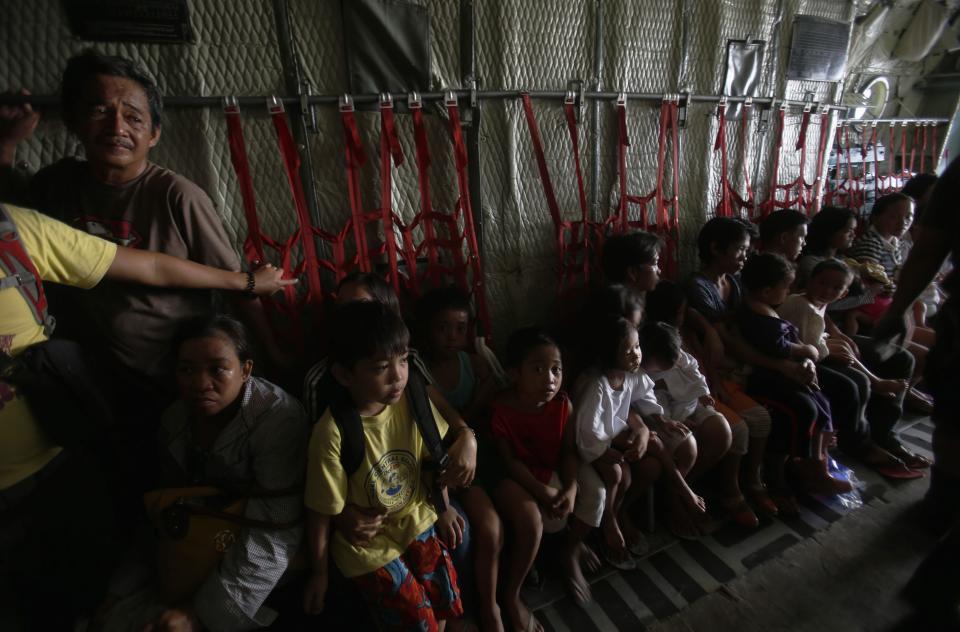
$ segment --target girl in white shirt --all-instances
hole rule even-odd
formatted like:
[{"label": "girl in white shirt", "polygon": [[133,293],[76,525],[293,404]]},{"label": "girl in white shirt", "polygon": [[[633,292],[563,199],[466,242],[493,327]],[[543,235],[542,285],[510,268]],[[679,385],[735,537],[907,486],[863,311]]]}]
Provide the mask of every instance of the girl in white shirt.
[{"label": "girl in white shirt", "polygon": [[689,510],[704,514],[705,502],[688,487],[672,458],[656,435],[650,432],[642,417],[656,423],[665,437],[679,436],[679,441],[693,441],[692,436],[683,425],[663,417],[663,410],[657,402],[652,380],[640,370],[641,353],[636,325],[621,317],[611,316],[596,332],[596,366],[578,379],[575,415],[577,448],[583,461],[593,465],[606,486],[606,502],[601,525],[608,561],[619,568],[634,567],[629,553],[641,554],[644,547],[640,530],[631,522],[625,510],[656,480],[662,469],[678,493],[671,495],[672,501],[684,514]]}]

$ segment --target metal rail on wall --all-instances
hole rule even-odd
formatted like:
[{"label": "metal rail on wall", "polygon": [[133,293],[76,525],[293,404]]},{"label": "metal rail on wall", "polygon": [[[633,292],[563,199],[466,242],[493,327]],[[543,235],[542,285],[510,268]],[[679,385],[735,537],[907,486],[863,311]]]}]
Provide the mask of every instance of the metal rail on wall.
[{"label": "metal rail on wall", "polygon": [[[798,107],[817,107],[821,104],[797,100],[782,100],[769,97],[755,97],[667,93],[586,91],[576,93],[580,99],[616,101],[620,96],[626,96],[629,100],[659,102],[668,97],[675,97],[682,103],[718,103],[722,98],[731,103],[744,102],[751,98],[754,105]],[[520,99],[525,92],[535,99],[565,99],[569,91],[477,90],[456,89],[452,91],[459,98],[474,99]],[[276,98],[286,105],[338,105],[341,95],[317,94],[291,97],[255,96],[232,96],[241,107],[255,107],[263,105],[268,98]],[[163,99],[165,108],[222,108],[224,96],[170,96]],[[0,105],[30,104],[40,107],[58,107],[60,103],[59,97],[52,95],[31,95],[7,94],[0,96]],[[350,95],[354,103],[363,104],[380,103],[381,94]],[[423,101],[442,101],[451,91],[417,93]],[[390,93],[394,100],[406,100],[410,93]],[[820,107],[844,112],[848,107],[824,104]]]}]

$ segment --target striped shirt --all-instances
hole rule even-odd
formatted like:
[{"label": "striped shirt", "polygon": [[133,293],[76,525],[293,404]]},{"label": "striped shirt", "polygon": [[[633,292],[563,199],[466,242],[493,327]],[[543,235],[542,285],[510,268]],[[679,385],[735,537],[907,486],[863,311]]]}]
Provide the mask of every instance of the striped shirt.
[{"label": "striped shirt", "polygon": [[898,239],[894,237],[888,239],[883,237],[874,226],[870,226],[868,230],[859,236],[845,255],[862,262],[872,261],[880,264],[884,269],[888,277],[893,280],[902,263],[902,255]]}]

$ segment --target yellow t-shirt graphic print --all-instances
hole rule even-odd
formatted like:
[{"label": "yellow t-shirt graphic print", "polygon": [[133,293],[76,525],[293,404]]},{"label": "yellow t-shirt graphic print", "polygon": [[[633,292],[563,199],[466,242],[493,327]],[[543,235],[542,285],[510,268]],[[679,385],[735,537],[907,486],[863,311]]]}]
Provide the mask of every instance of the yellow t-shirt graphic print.
[{"label": "yellow t-shirt graphic print", "polygon": [[[356,472],[348,477],[340,462],[340,432],[328,409],[314,427],[309,446],[305,504],[314,511],[331,516],[341,513],[346,503],[377,509],[385,509],[387,513],[383,531],[364,547],[352,546],[337,530],[333,532],[330,548],[334,560],[345,577],[354,577],[374,571],[399,557],[416,537],[435,523],[437,517],[430,498],[430,491],[422,478],[423,460],[428,457],[428,452],[410,412],[406,393],[396,404],[387,407],[379,415],[362,418],[365,443],[364,457]],[[446,434],[448,426],[434,406],[433,411],[441,437]]]}]

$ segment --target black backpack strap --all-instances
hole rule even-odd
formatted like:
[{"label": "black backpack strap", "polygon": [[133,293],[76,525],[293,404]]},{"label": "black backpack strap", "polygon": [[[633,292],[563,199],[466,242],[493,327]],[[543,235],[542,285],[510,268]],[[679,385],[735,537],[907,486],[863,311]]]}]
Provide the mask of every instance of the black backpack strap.
[{"label": "black backpack strap", "polygon": [[[446,465],[448,456],[444,448],[432,407],[427,392],[426,381],[415,365],[411,364],[408,376],[408,381],[406,391],[411,412],[428,452],[438,470],[443,469]],[[442,495],[440,483],[435,479],[431,496],[435,508],[438,513],[443,513],[447,507]]]},{"label": "black backpack strap", "polygon": [[358,470],[363,460],[365,449],[365,437],[360,415],[344,388],[336,383],[332,375],[328,372],[323,379],[331,382],[329,405],[333,419],[337,426],[341,436],[340,455],[340,462],[348,477]]},{"label": "black backpack strap", "polygon": [[47,301],[41,278],[21,241],[15,225],[6,208],[0,203],[0,267],[6,275],[0,282],[0,291],[8,289],[17,289],[30,308],[37,323],[44,327],[44,335],[51,336],[56,322],[47,310]]}]

